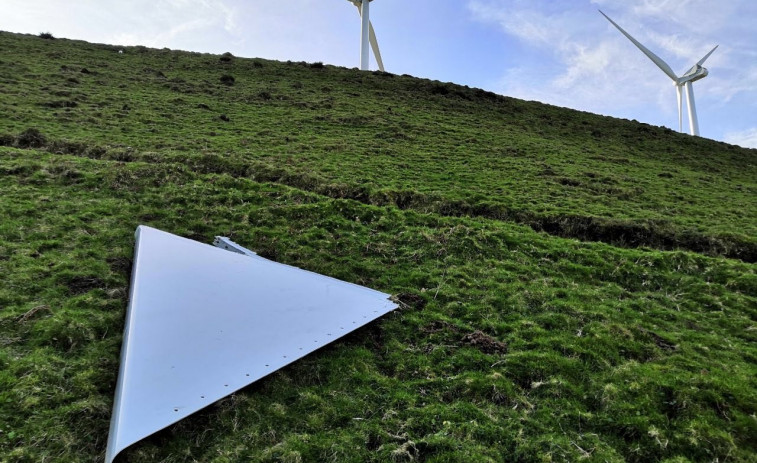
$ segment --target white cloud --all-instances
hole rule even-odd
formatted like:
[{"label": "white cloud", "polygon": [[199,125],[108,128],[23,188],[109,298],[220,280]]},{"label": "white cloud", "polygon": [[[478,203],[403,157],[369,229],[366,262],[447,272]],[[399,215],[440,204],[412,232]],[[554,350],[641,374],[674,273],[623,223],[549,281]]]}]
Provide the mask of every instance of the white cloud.
[{"label": "white cloud", "polygon": [[571,18],[550,15],[533,3],[520,0],[506,6],[500,1],[488,1],[474,0],[468,2],[468,8],[476,19],[482,22],[496,23],[506,32],[532,45],[546,47],[559,47],[565,44],[563,40],[570,33],[570,29],[566,29],[564,23],[569,22]]},{"label": "white cloud", "polygon": [[602,43],[595,47],[575,44],[566,51],[564,58],[568,65],[566,71],[555,79],[554,83],[557,87],[564,88],[571,88],[597,76],[602,76],[602,80],[611,80],[612,78],[607,71],[611,70],[617,59],[618,54],[617,49],[610,44],[606,43]]},{"label": "white cloud", "polygon": [[107,1],[83,0],[68,3],[62,9],[58,0],[4,0],[4,14],[0,21],[0,28],[21,32],[34,33],[49,31],[58,36],[83,39],[91,41],[129,45],[143,45],[155,47],[187,48],[199,51],[211,51],[202,46],[201,36],[216,36],[221,32],[227,41],[238,37],[237,13],[227,0],[151,0]]},{"label": "white cloud", "polygon": [[757,148],[757,127],[745,130],[734,132],[727,132],[724,137],[724,140],[728,143],[750,148]]},{"label": "white cloud", "polygon": [[[105,41],[118,43],[122,38],[128,38],[132,45],[137,44],[156,47],[185,48],[190,44],[195,45],[199,42],[198,37],[224,34],[227,40],[231,40],[239,35],[236,26],[235,11],[222,1],[216,0],[159,0],[155,1],[137,0],[115,8],[126,8],[125,16],[132,19],[127,27],[116,28],[117,32]],[[199,51],[214,51],[212,46]],[[199,49],[194,46],[190,49]]]},{"label": "white cloud", "polygon": [[469,2],[469,8],[477,20],[488,23],[495,23],[506,33],[539,50],[544,56],[542,60],[549,69],[540,76],[529,75],[534,69],[521,68],[515,72],[508,72],[499,82],[501,92],[518,97],[536,99],[554,104],[608,114],[619,105],[629,107],[639,105],[638,91],[655,97],[661,84],[668,79],[660,72],[658,82],[649,86],[645,80],[638,80],[635,76],[639,68],[652,74],[654,68],[641,53],[630,53],[629,44],[621,36],[598,40],[605,25],[601,17],[594,9],[583,9],[550,11],[544,3],[539,1],[522,3],[519,9],[500,1],[473,0]]},{"label": "white cloud", "polygon": [[726,77],[718,74],[713,74],[708,77],[707,84],[711,93],[720,96],[717,104],[721,105],[730,103],[737,99],[739,103],[749,104],[753,108],[757,107],[757,66],[753,65],[749,67],[743,68],[729,69],[730,76]]},{"label": "white cloud", "polygon": [[496,22],[505,30],[510,34],[532,44],[543,46],[550,45],[556,37],[555,33],[556,29],[547,23],[549,18],[545,17],[537,11],[524,9],[518,10],[511,10],[503,9],[494,4],[487,2],[474,1],[469,3],[469,8],[477,19],[486,22]]},{"label": "white cloud", "polygon": [[293,0],[285,2],[278,0],[77,0],[64,3],[60,0],[0,0],[2,12],[0,16],[0,30],[35,34],[49,31],[56,36],[105,43],[179,49],[217,53],[229,51],[239,56],[260,57],[284,60],[326,61],[332,63],[355,64],[358,46],[345,40],[345,30],[350,29],[357,36],[359,29],[359,17],[354,7],[344,0]]}]

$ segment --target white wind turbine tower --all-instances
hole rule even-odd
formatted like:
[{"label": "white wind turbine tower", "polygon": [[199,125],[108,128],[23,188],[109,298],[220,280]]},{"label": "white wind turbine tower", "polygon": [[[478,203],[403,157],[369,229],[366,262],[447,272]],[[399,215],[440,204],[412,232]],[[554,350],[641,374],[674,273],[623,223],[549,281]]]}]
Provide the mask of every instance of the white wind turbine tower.
[{"label": "white wind turbine tower", "polygon": [[365,71],[369,70],[369,57],[370,59],[369,44],[372,49],[378,65],[379,70],[383,72],[384,68],[375,32],[369,18],[369,7],[371,0],[347,0],[357,7],[362,20],[361,33],[361,38],[360,69]]},{"label": "white wind turbine tower", "polygon": [[718,46],[717,45],[700,60],[680,77],[677,76],[668,64],[640,43],[600,10],[599,12],[648,57],[667,75],[672,79],[677,91],[677,95],[679,122],[679,131],[683,132],[682,125],[682,91],[685,86],[689,120],[689,126],[691,135],[699,136],[699,128],[694,97],[693,86],[693,82],[702,79],[708,75],[708,70],[702,66],[707,59],[715,50]]}]

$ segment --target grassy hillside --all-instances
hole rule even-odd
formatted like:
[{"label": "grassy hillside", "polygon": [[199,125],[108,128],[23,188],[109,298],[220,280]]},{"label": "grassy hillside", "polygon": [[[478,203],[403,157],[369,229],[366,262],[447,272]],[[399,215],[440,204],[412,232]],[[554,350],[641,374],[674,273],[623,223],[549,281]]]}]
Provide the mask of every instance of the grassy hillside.
[{"label": "grassy hillside", "polygon": [[13,135],[35,127],[48,138],[53,150],[99,156],[93,146],[119,152],[110,157],[145,160],[144,152],[160,152],[154,160],[204,164],[204,169],[285,183],[331,196],[442,213],[497,218],[524,223],[560,235],[626,244],[689,249],[757,261],[756,151],[674,133],[668,130],[499,96],[479,90],[388,74],[372,74],[302,63],[282,63],[140,48],[101,46],[24,38],[3,34],[2,81],[0,134]]},{"label": "grassy hillside", "polygon": [[103,456],[115,385],[136,225],[145,224],[207,243],[220,233],[273,259],[395,294],[401,309],[125,451],[121,462],[233,461],[755,461],[757,443],[757,152],[637,123],[497,96],[480,90],[401,76],[323,66],[130,47],[124,48],[0,33],[0,340],[0,462],[100,461]]}]

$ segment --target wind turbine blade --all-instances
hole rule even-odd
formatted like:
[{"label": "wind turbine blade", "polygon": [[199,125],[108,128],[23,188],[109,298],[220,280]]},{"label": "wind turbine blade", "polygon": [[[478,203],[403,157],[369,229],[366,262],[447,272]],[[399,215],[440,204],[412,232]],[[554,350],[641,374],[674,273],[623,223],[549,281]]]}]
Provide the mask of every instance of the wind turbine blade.
[{"label": "wind turbine blade", "polygon": [[611,19],[600,10],[598,11],[610,22],[648,57],[667,75],[674,81],[677,81],[677,77],[675,73],[667,63],[635,39]]},{"label": "wind turbine blade", "polygon": [[717,49],[719,45],[717,45],[708,53],[698,62],[697,61],[697,65],[702,66],[704,62],[708,59],[711,54]]},{"label": "wind turbine blade", "polygon": [[677,97],[678,110],[679,132],[682,132],[682,89],[681,85],[676,85]]},{"label": "wind turbine blade", "polygon": [[380,71],[384,72],[384,67],[374,29],[371,22],[369,26],[369,32],[370,44],[371,46]]}]

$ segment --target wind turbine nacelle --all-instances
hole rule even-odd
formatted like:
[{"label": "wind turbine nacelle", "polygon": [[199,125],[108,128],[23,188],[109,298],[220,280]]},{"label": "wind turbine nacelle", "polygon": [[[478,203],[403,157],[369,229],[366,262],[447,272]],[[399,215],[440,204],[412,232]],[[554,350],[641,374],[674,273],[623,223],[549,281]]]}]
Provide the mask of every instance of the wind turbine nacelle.
[{"label": "wind turbine nacelle", "polygon": [[702,79],[708,75],[708,70],[701,65],[697,64],[691,68],[684,74],[679,78],[677,83],[678,85],[683,84],[687,82],[693,82]]}]

